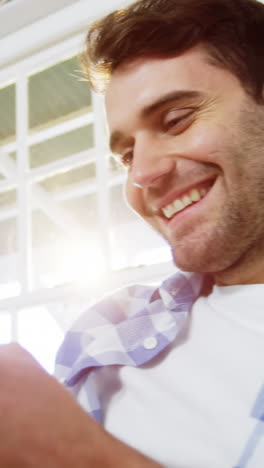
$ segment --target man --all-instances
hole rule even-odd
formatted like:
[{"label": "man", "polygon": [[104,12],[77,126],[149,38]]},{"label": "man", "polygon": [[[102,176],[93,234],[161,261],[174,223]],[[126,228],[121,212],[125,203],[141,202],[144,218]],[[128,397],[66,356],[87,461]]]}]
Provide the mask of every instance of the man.
[{"label": "man", "polygon": [[[76,429],[69,435],[80,434],[79,420],[83,418],[84,429],[80,437],[81,445],[90,437],[93,442],[85,452],[87,466],[157,466],[156,462],[168,467],[205,468],[262,468],[264,461],[264,401],[262,356],[264,351],[264,227],[263,150],[264,138],[263,63],[264,5],[254,0],[143,0],[126,9],[109,15],[90,29],[84,60],[90,85],[104,94],[112,150],[128,168],[126,195],[131,207],[158,231],[170,244],[175,264],[182,270],[156,288],[129,287],[105,299],[81,317],[66,337],[57,357],[57,374],[82,406],[113,435],[138,451],[130,449],[113,438],[81,412],[72,409]],[[100,458],[98,445],[105,446],[107,455]],[[65,454],[65,436],[59,431],[60,436]]]}]

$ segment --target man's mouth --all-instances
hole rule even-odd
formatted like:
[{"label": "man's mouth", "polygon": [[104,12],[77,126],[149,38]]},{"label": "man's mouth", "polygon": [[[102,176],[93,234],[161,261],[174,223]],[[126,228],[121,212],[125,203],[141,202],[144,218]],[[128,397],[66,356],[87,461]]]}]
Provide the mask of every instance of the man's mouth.
[{"label": "man's mouth", "polygon": [[208,191],[209,191],[210,187],[204,187],[200,188],[192,188],[189,192],[185,193],[182,197],[176,199],[171,203],[161,209],[161,210],[163,214],[167,219],[171,219],[175,214],[182,211],[187,207],[193,204],[198,202],[203,198],[204,198]]}]

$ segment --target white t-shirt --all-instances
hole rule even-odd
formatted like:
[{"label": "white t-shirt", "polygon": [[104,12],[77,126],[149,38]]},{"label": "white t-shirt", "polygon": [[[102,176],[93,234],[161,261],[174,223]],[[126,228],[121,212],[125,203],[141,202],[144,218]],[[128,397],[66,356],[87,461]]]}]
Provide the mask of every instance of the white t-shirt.
[{"label": "white t-shirt", "polygon": [[[105,415],[105,427],[114,435],[169,468],[264,468],[264,423],[252,416],[252,411],[264,381],[264,285],[248,285],[246,286],[215,287],[210,296],[199,298],[193,306],[189,323],[184,331],[173,345],[150,363],[140,368],[125,367],[105,368],[97,374],[97,384]],[[264,389],[263,392],[262,414],[264,417]]]}]

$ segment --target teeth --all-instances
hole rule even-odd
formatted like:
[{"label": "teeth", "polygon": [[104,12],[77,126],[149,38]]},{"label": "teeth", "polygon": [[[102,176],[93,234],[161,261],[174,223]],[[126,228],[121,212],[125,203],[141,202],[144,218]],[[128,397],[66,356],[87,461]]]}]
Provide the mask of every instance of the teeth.
[{"label": "teeth", "polygon": [[183,202],[181,200],[177,200],[173,202],[173,205],[172,203],[175,212],[181,211],[185,206]]},{"label": "teeth", "polygon": [[162,209],[164,215],[168,218],[169,218],[175,213],[173,205],[168,205],[166,208]]},{"label": "teeth", "polygon": [[196,202],[200,200],[201,198],[200,194],[197,189],[193,189],[192,191],[191,189],[190,196],[192,202]]},{"label": "teeth", "polygon": [[186,195],[184,196],[182,202],[183,200],[184,207],[186,207],[192,204],[192,201],[190,197]]},{"label": "teeth", "polygon": [[208,189],[203,188],[199,190],[197,189],[192,189],[189,193],[188,195],[184,195],[182,199],[178,199],[176,200],[171,204],[162,209],[163,214],[169,219],[173,217],[172,216],[181,211],[186,207],[190,205],[195,202],[197,202],[207,194],[208,190]]}]

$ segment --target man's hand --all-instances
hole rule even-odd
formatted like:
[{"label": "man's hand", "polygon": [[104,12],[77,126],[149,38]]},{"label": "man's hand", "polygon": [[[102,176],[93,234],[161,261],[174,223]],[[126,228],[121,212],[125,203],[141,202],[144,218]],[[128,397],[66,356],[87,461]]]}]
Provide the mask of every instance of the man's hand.
[{"label": "man's hand", "polygon": [[45,372],[29,353],[16,344],[0,345],[0,468],[7,468],[114,468],[159,468],[159,465],[114,438],[82,410],[67,390],[62,387],[56,380]]}]

